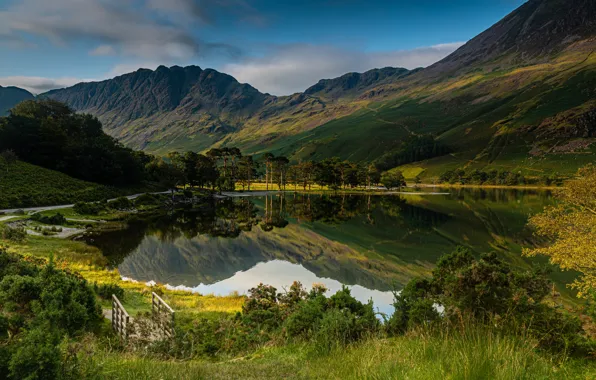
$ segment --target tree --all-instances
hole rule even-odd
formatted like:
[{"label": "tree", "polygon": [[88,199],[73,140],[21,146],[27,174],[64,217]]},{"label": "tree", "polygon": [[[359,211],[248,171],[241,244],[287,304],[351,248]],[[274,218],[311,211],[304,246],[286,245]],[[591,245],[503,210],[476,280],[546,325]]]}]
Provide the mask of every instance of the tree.
[{"label": "tree", "polygon": [[232,168],[231,173],[232,171],[232,177],[233,181],[236,181],[236,177],[237,173],[236,174],[237,168],[237,159],[238,159],[242,158],[242,154],[238,147],[230,147],[228,151],[230,158],[231,156],[232,162]]},{"label": "tree", "polygon": [[10,166],[11,166],[17,162],[18,158],[16,154],[13,150],[8,149],[8,150],[3,151],[0,155],[4,161],[6,166],[6,171],[8,174],[9,170]]},{"label": "tree", "polygon": [[369,187],[370,188],[372,184],[376,185],[380,182],[381,178],[381,173],[377,167],[372,164],[367,167],[367,173],[366,177],[367,187]]},{"label": "tree", "polygon": [[579,297],[585,297],[596,289],[596,167],[591,164],[578,171],[578,177],[568,182],[566,188],[555,191],[555,196],[560,200],[559,204],[546,208],[543,213],[531,217],[529,223],[534,228],[537,235],[549,240],[551,244],[541,247],[524,250],[524,254],[529,256],[544,255],[549,257],[551,263],[558,265],[564,270],[578,271],[582,276],[572,284],[579,292]]},{"label": "tree", "polygon": [[0,119],[0,151],[11,150],[24,161],[47,168],[60,171],[76,178],[103,184],[116,185],[139,184],[143,179],[143,170],[147,162],[147,155],[139,154],[123,146],[117,140],[103,133],[102,125],[96,117],[89,115],[76,113],[65,104],[49,99],[23,101],[12,109],[9,116]]},{"label": "tree", "polygon": [[333,157],[335,158],[326,159],[316,164],[315,177],[315,182],[323,186],[327,186],[335,190],[337,190],[341,184],[341,175],[338,170],[338,167],[342,164],[337,157]]},{"label": "tree", "polygon": [[160,158],[156,158],[146,165],[146,170],[151,179],[157,182],[171,190],[173,196],[174,192],[177,188],[179,186],[185,183],[185,177],[183,169],[180,166],[173,162],[167,162]]},{"label": "tree", "polygon": [[196,163],[197,181],[199,187],[203,188],[209,185],[214,186],[220,174],[218,173],[216,162],[211,158],[207,156],[198,154],[195,163]]},{"label": "tree", "polygon": [[256,164],[254,161],[252,156],[242,156],[239,162],[239,176],[244,188],[244,183],[246,183],[248,187],[248,191],[250,191],[252,181],[256,174]]},{"label": "tree", "polygon": [[264,157],[265,161],[265,168],[266,172],[265,176],[266,188],[267,192],[269,189],[269,181],[271,173],[271,166],[273,161],[275,157],[273,154],[269,153],[265,153]]},{"label": "tree", "polygon": [[184,154],[182,160],[184,167],[184,171],[186,178],[187,182],[191,188],[196,185],[199,177],[198,172],[198,162],[199,156],[196,152],[189,151]]},{"label": "tree", "polygon": [[277,180],[278,186],[280,190],[285,189],[285,179],[284,177],[287,170],[287,167],[289,163],[289,161],[286,157],[282,156],[277,156],[273,161],[273,165],[276,169],[277,175],[278,175]]},{"label": "tree", "polygon": [[420,177],[418,174],[414,179],[414,181],[417,187],[422,182]]},{"label": "tree", "polygon": [[402,171],[391,171],[383,173],[381,179],[381,183],[388,189],[401,188],[407,185],[404,177]]}]

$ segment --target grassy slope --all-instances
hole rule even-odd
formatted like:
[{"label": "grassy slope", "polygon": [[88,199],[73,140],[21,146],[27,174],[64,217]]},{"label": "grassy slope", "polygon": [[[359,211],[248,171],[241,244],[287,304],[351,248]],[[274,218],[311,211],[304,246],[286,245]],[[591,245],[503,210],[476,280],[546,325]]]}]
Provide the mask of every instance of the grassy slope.
[{"label": "grassy slope", "polygon": [[[245,136],[245,129],[228,136],[223,143],[229,145],[239,145],[248,153],[262,153],[266,151],[289,156],[295,160],[313,159],[318,160],[335,156],[356,161],[371,161],[397,146],[401,140],[412,134],[431,133],[440,141],[452,149],[452,154],[405,166],[404,170],[421,173],[423,178],[431,178],[448,169],[460,167],[521,171],[527,175],[558,173],[571,174],[579,167],[593,160],[594,147],[562,152],[550,151],[553,147],[582,137],[574,117],[594,109],[593,89],[596,84],[596,54],[592,54],[589,46],[580,45],[569,49],[545,63],[507,69],[489,67],[430,83],[426,80],[412,79],[381,88],[387,97],[356,101],[349,104],[360,109],[346,116],[340,117],[314,128],[299,128],[283,131],[271,120],[262,121],[258,135]],[[340,107],[331,103],[330,108]],[[587,143],[595,141],[588,138]]]},{"label": "grassy slope", "polygon": [[101,185],[76,179],[62,173],[19,161],[7,168],[0,164],[0,208],[8,208],[29,207],[71,203],[81,200],[89,201],[115,197],[119,194],[118,190]]}]

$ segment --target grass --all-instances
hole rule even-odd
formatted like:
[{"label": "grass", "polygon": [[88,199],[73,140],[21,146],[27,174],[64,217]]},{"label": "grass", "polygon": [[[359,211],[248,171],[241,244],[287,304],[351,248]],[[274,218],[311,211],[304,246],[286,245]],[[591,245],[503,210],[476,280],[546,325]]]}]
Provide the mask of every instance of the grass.
[{"label": "grass", "polygon": [[[245,298],[234,294],[227,297],[217,297],[176,290],[172,290],[159,286],[150,286],[142,282],[124,281],[116,269],[112,270],[106,267],[107,261],[98,248],[88,245],[83,242],[37,236],[28,236],[24,243],[17,243],[0,240],[0,245],[8,246],[9,251],[48,259],[52,256],[59,268],[72,270],[78,272],[91,283],[106,284],[117,284],[125,290],[123,305],[132,316],[140,312],[151,310],[151,291],[157,292],[178,311],[188,314],[199,315],[204,314],[209,315],[215,312],[235,313],[240,310]],[[110,308],[110,302],[104,301],[103,308]]]},{"label": "grass", "polygon": [[144,357],[103,352],[99,352],[96,361],[100,367],[101,378],[112,379],[257,379],[414,379],[504,379],[586,379],[596,377],[596,367],[595,363],[554,357],[537,352],[532,342],[522,337],[504,336],[492,331],[473,327],[461,332],[439,332],[423,331],[390,339],[373,338],[357,344],[325,354],[318,351],[316,347],[305,344],[293,344],[263,348],[249,356],[217,362],[201,361],[178,362],[157,360]]},{"label": "grass", "polygon": [[7,168],[0,164],[0,208],[14,208],[44,206],[49,205],[74,203],[78,201],[89,201],[117,197],[121,192],[117,189],[76,179],[62,173],[19,161]]}]

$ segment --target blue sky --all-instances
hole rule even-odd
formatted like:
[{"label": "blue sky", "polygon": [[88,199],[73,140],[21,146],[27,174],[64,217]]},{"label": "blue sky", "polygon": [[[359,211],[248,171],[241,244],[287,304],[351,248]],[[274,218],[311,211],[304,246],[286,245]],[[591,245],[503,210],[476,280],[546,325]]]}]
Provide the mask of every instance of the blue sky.
[{"label": "blue sky", "polygon": [[335,77],[351,71],[363,71],[377,67],[392,66],[411,68],[426,66],[442,58],[522,4],[524,0],[384,0],[305,0],[301,1],[273,0],[0,0],[0,85],[17,85],[37,93],[83,81],[105,79],[144,67],[153,69],[159,65],[198,65],[204,68],[211,67],[230,74],[264,92],[282,95],[304,90],[319,79]]}]

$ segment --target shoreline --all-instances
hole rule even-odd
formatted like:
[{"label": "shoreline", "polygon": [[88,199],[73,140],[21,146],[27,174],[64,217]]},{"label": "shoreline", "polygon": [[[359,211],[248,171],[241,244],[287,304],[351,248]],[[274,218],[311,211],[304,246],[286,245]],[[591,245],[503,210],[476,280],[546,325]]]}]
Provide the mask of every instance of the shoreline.
[{"label": "shoreline", "polygon": [[428,184],[419,184],[418,187],[429,188],[466,188],[489,189],[499,189],[536,190],[551,190],[564,189],[564,186],[550,186],[528,185],[515,185],[511,186],[503,185],[476,185],[448,184],[442,184],[438,185]]},{"label": "shoreline", "polygon": [[[220,194],[216,192],[210,194],[215,198],[221,199],[226,198],[253,197],[275,194],[288,193],[336,194],[343,194],[380,195],[449,195],[449,192],[439,191],[427,192],[429,191],[398,191],[379,188],[373,189],[350,189],[340,190],[318,189],[305,190],[301,189],[271,190],[242,190],[223,192]],[[472,185],[450,184],[432,185],[434,184],[420,184],[414,186],[410,185],[403,188],[406,189],[483,189],[538,190],[550,191],[565,188],[554,186],[534,186],[518,185],[514,186],[496,185]],[[55,210],[74,207],[74,204],[66,204],[62,205],[53,205],[6,209],[0,210],[0,221],[5,221],[17,216],[8,215],[19,211],[30,212],[39,212]],[[125,197],[132,200],[146,193],[144,193],[125,196]],[[170,190],[163,192],[153,192],[148,194],[169,194]]]}]

